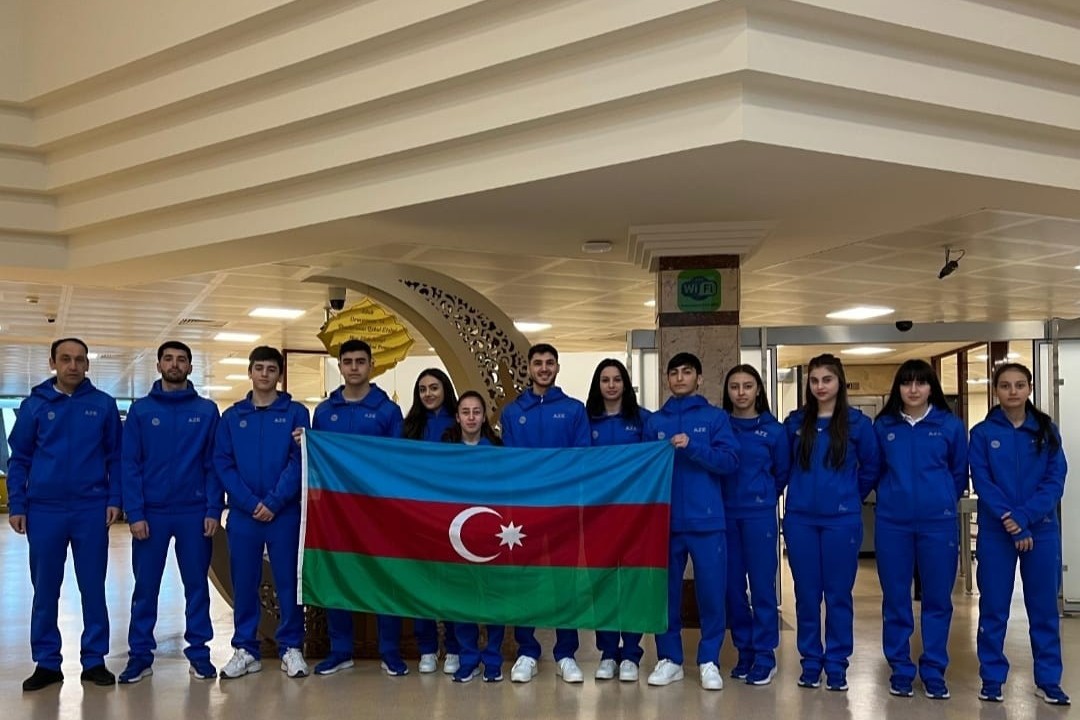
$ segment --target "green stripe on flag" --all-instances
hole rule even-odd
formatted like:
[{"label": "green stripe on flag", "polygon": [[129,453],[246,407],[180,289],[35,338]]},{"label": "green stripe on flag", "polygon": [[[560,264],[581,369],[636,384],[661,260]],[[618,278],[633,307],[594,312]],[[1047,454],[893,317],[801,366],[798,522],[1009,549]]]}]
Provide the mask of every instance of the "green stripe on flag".
[{"label": "green stripe on flag", "polygon": [[659,634],[667,630],[667,569],[631,567],[597,568],[485,565],[434,562],[305,549],[302,584],[303,602],[309,605],[401,616],[510,625],[611,630]]}]

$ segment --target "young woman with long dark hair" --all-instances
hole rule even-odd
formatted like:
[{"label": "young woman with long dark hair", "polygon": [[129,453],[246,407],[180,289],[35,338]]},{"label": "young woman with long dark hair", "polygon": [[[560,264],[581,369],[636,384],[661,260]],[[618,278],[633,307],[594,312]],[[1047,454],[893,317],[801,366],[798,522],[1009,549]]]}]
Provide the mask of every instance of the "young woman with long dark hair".
[{"label": "young woman with long dark hair", "polygon": [[[883,466],[877,490],[875,537],[875,551],[883,598],[882,648],[891,668],[890,694],[905,697],[913,695],[912,685],[918,669],[927,698],[947,699],[950,694],[944,678],[948,660],[947,646],[953,607],[950,599],[957,572],[958,555],[957,528],[958,501],[968,486],[967,433],[960,419],[951,412],[934,369],[926,361],[914,359],[902,364],[895,375],[888,399],[873,425],[882,450]],[[921,631],[923,652],[916,667],[910,656],[910,641],[915,625],[910,591],[916,566],[921,584]]]},{"label": "young woman with long dark hair", "polygon": [[[628,370],[620,361],[609,358],[601,361],[594,371],[586,403],[593,446],[618,445],[642,442],[644,423],[650,413],[638,405]],[[622,682],[634,682],[638,680],[639,666],[643,653],[640,633],[597,630],[596,645],[601,654],[601,660],[595,674],[596,679],[612,679],[617,675]]]},{"label": "young woman with long dark hair", "polygon": [[[453,681],[466,683],[481,675],[480,664],[484,663],[483,678],[485,682],[498,682],[504,678],[501,671],[502,657],[501,648],[505,633],[505,625],[485,625],[486,643],[483,648],[479,648],[479,626],[474,623],[459,623],[454,623],[460,656],[460,666],[453,674]],[[447,429],[442,438],[444,442],[461,443],[468,445],[489,445],[502,446],[502,442],[489,423],[486,403],[482,395],[475,391],[466,391],[458,399],[454,425]]]},{"label": "young woman with long dark hair", "polygon": [[[797,640],[803,670],[798,682],[801,687],[817,688],[824,669],[828,690],[847,691],[846,671],[853,646],[853,591],[862,536],[861,503],[876,485],[880,464],[880,450],[869,418],[848,405],[845,373],[840,359],[828,353],[810,359],[804,407],[792,413],[784,423],[792,446],[792,464],[785,508],[784,533],[796,598]],[[825,604],[825,641],[823,647],[821,629],[821,605]]]},{"label": "young woman with long dark hair", "polygon": [[[452,382],[444,372],[436,368],[427,368],[419,374],[413,388],[413,403],[403,422],[403,436],[407,439],[439,442],[447,430],[454,425],[458,402]],[[437,621],[430,619],[414,619],[414,627],[421,656],[418,669],[422,673],[436,672],[438,657],[438,634]],[[460,668],[460,650],[453,622],[444,622],[445,655],[443,672],[452,675]]]},{"label": "young woman with long dark hair", "polygon": [[1003,650],[1018,562],[1020,570],[1034,662],[1035,693],[1049,704],[1067,705],[1071,702],[1060,685],[1063,670],[1057,601],[1061,577],[1061,534],[1056,509],[1063,495],[1067,467],[1059,431],[1048,416],[1031,403],[1032,373],[1019,363],[1005,363],[993,372],[993,390],[999,403],[971,432],[969,459],[972,479],[978,498],[977,580],[980,593],[977,647],[982,683],[979,699],[1000,703],[1009,665]]},{"label": "young woman with long dark hair", "polygon": [[727,572],[727,623],[739,658],[730,675],[753,685],[769,685],[776,671],[775,650],[779,643],[779,624],[776,579],[778,564],[778,538],[777,501],[787,484],[790,467],[790,450],[785,429],[771,413],[761,376],[752,365],[738,365],[729,371],[724,382],[723,409],[729,413],[733,431],[739,444],[739,465],[737,473],[723,476],[728,557]]}]

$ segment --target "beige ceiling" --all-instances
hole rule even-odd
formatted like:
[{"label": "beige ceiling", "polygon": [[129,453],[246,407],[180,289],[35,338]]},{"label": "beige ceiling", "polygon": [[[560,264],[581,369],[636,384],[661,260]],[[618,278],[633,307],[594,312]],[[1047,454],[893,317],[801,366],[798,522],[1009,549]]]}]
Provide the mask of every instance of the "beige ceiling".
[{"label": "beige ceiling", "polygon": [[[201,385],[229,385],[234,389],[213,394],[222,401],[238,397],[248,386],[243,380],[225,380],[226,374],[243,374],[244,368],[219,364],[226,356],[245,356],[251,343],[220,343],[210,339],[221,329],[258,333],[260,342],[303,351],[320,348],[315,335],[323,319],[326,289],[299,281],[313,267],[328,267],[365,259],[392,259],[433,268],[463,281],[490,298],[516,320],[551,322],[553,329],[536,335],[566,350],[621,350],[628,329],[654,326],[654,310],[643,304],[653,296],[653,278],[618,255],[558,257],[538,247],[527,253],[498,252],[493,237],[491,251],[449,250],[422,243],[397,242],[265,264],[116,287],[0,282],[3,345],[0,349],[0,394],[20,395],[45,375],[48,342],[52,337],[73,334],[85,337],[100,356],[92,362],[94,380],[118,396],[139,396],[155,378],[152,350],[165,339],[180,338],[197,349],[195,381]],[[981,211],[918,228],[764,266],[752,257],[743,272],[742,318],[744,326],[822,325],[826,312],[858,303],[883,304],[897,309],[894,316],[919,322],[1039,319],[1075,315],[1080,288],[1080,221],[994,211]],[[307,358],[294,367],[290,388],[299,398],[320,394],[317,364]],[[949,351],[955,345],[899,346],[893,354],[852,361],[892,363]],[[306,315],[295,321],[267,321],[246,317],[257,306],[302,308]],[[937,278],[946,245],[966,252],[956,273],[942,281]],[[801,362],[822,348],[783,349],[781,365]],[[416,353],[428,353],[428,343],[417,335]]]}]

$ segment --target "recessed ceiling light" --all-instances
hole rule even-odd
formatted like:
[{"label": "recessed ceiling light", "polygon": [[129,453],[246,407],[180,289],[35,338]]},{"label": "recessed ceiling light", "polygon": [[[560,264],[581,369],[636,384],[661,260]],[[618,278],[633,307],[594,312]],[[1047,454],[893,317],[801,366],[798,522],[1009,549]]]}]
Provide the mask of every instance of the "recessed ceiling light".
[{"label": "recessed ceiling light", "polygon": [[233,332],[219,332],[213,339],[217,341],[232,342],[254,342],[258,340],[260,336],[256,334]]},{"label": "recessed ceiling light", "polygon": [[232,357],[230,358],[225,358],[219,361],[220,364],[231,365],[239,365],[246,366],[250,363],[247,359],[243,358]]},{"label": "recessed ceiling light", "polygon": [[656,300],[654,299],[650,299],[650,300],[643,302],[644,306],[652,308],[656,306]]},{"label": "recessed ceiling light", "polygon": [[257,307],[249,313],[249,317],[261,318],[284,319],[295,319],[305,314],[305,310],[285,308]]},{"label": "recessed ceiling light", "polygon": [[232,386],[218,385],[204,385],[201,389],[207,392],[226,392],[232,390]]},{"label": "recessed ceiling light", "polygon": [[985,385],[989,383],[989,380],[986,378],[970,378],[965,382],[970,385]]},{"label": "recessed ceiling light", "polygon": [[844,354],[860,356],[870,356],[884,354],[894,352],[894,348],[871,346],[863,346],[841,350],[841,354]]},{"label": "recessed ceiling light", "polygon": [[588,254],[603,254],[611,251],[613,247],[613,243],[609,240],[604,240],[591,240],[583,242],[581,246],[582,252]]},{"label": "recessed ceiling light", "polygon": [[325,399],[321,397],[306,397],[303,402],[314,403],[320,403]]},{"label": "recessed ceiling light", "polygon": [[538,332],[550,329],[553,326],[549,323],[535,322],[515,321],[514,326],[520,331],[524,333]]},{"label": "recessed ceiling light", "polygon": [[90,360],[95,360],[99,358],[99,353],[93,352],[89,352],[87,355],[87,359]]},{"label": "recessed ceiling light", "polygon": [[225,380],[234,381],[245,381],[249,379],[249,375],[239,374],[229,374],[225,376]]},{"label": "recessed ceiling light", "polygon": [[832,312],[825,316],[830,319],[847,320],[862,320],[885,316],[896,311],[892,308],[877,306],[857,306],[846,309]]}]

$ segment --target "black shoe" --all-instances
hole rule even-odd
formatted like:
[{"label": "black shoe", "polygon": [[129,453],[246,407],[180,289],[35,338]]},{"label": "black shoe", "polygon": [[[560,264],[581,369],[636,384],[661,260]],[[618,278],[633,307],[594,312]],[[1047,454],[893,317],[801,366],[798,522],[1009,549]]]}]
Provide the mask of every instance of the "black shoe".
[{"label": "black shoe", "polygon": [[116,679],[114,674],[103,664],[82,670],[80,678],[83,682],[91,682],[96,685],[101,686],[112,686],[116,684]]},{"label": "black shoe", "polygon": [[30,692],[39,690],[53,684],[62,682],[64,678],[63,673],[59,670],[53,670],[38,665],[33,674],[23,682],[22,686],[23,692]]}]

